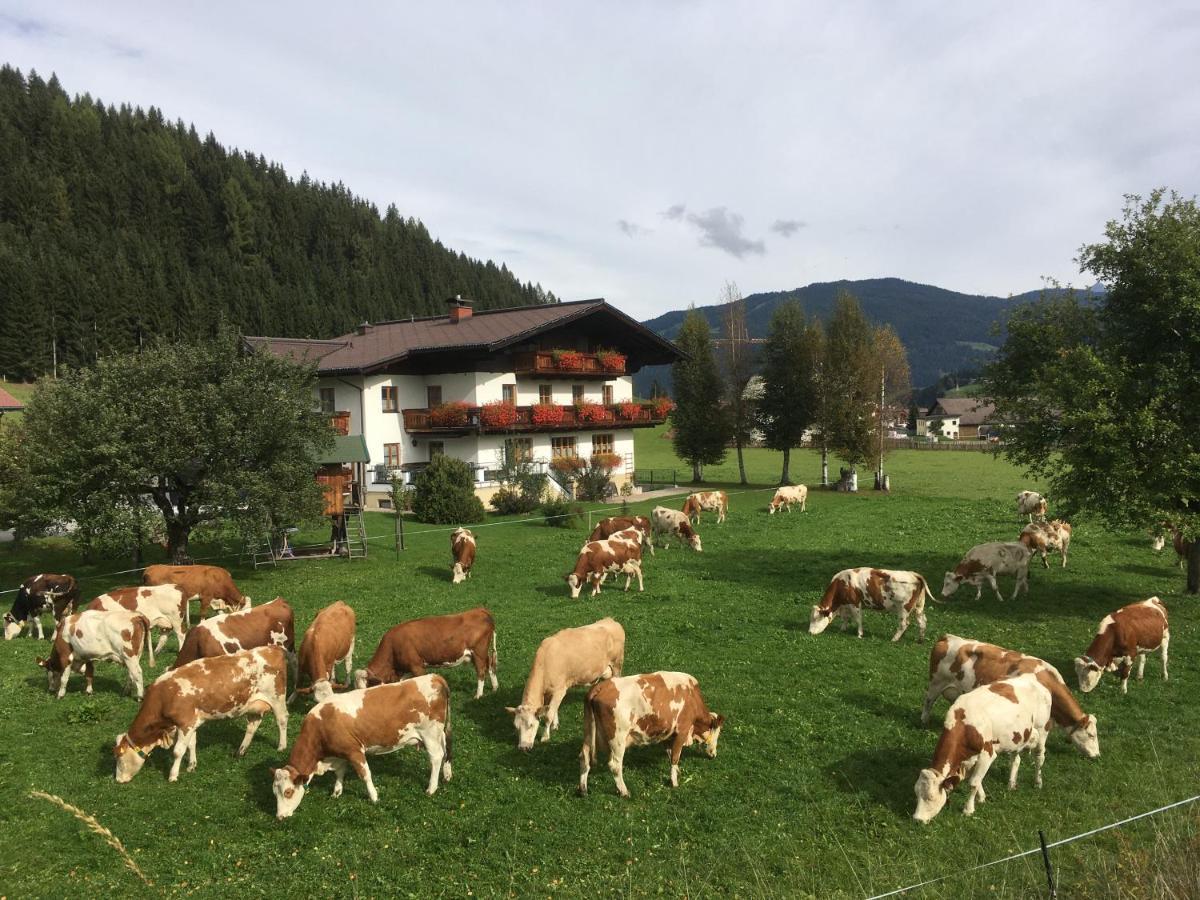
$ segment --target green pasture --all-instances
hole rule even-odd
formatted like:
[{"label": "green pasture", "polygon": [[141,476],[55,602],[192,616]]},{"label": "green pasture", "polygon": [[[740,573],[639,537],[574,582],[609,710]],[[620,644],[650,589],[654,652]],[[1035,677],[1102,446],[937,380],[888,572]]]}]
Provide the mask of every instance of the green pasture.
[{"label": "green pasture", "polygon": [[[703,554],[672,548],[645,562],[646,592],[624,594],[611,583],[599,598],[571,601],[563,580],[585,535],[532,522],[479,527],[476,573],[464,586],[450,585],[447,533],[409,522],[409,549],[397,556],[388,540],[373,541],[370,559],[309,561],[256,571],[235,559],[228,564],[255,603],[283,595],[296,609],[298,637],[320,607],[343,598],[359,613],[356,665],[363,665],[386,628],[408,618],[487,605],[497,620],[501,690],[473,702],[474,674],[469,667],[445,671],[453,692],[455,775],[432,799],[423,795],[428,761],[417,748],[371,760],[380,802],[373,807],[355,778],[334,801],[331,775],[318,778],[292,820],[276,822],[268,768],[281,762],[267,721],[243,760],[232,758],[243,724],[212,722],[199,732],[199,769],[167,784],[168,752],[158,751],[131,785],[114,783],[111,744],[136,713],[117,666],[101,663],[92,699],[78,678],[57,702],[33,660],[45,647],[26,637],[0,644],[0,824],[0,894],[12,897],[111,896],[616,896],[862,897],[943,875],[954,876],[916,896],[1041,896],[1045,879],[1037,856],[965,875],[963,869],[1035,846],[1040,828],[1051,841],[1195,794],[1200,756],[1198,601],[1187,597],[1172,554],[1153,554],[1148,539],[1077,520],[1069,569],[1032,570],[1030,595],[1012,603],[960,592],[952,601],[928,606],[929,642],[945,631],[988,640],[1046,657],[1073,682],[1072,658],[1084,650],[1100,617],[1119,606],[1157,593],[1172,612],[1171,681],[1164,684],[1157,656],[1124,698],[1111,675],[1080,702],[1099,718],[1102,756],[1085,760],[1058,733],[1051,738],[1040,792],[1025,765],[1017,792],[1006,791],[1007,764],[993,767],[986,801],[972,819],[961,816],[962,790],[926,828],[911,821],[914,780],[931,755],[939,731],[918,724],[930,642],[918,645],[915,622],[901,644],[889,643],[895,620],[867,613],[864,641],[833,627],[817,638],[807,635],[808,612],[835,571],[857,565],[916,569],[938,590],[944,572],[975,542],[1016,537],[1015,494],[1029,483],[1011,466],[984,453],[905,451],[891,457],[892,495],[810,493],[808,514],[766,515],[767,484],[778,478],[779,455],[757,450],[747,454],[754,492],[734,494],[727,524],[702,523]],[[710,706],[727,717],[716,760],[685,752],[679,789],[670,789],[664,748],[632,749],[625,758],[631,800],[618,798],[606,768],[593,769],[590,797],[576,796],[582,689],[568,697],[554,740],[522,755],[504,706],[516,704],[536,646],[547,633],[609,615],[627,631],[626,673],[681,669],[697,676]],[[1195,842],[1197,815],[1185,809],[1061,848],[1054,855],[1064,897],[1118,895],[1117,853],[1150,846],[1166,829]],[[7,587],[38,571],[72,571],[89,595],[137,579],[94,575],[127,567],[122,559],[81,564],[69,545],[54,541],[0,549],[0,582]],[[56,794],[111,828],[154,884],[144,886],[100,838],[31,790]],[[639,435],[638,467],[679,465],[659,431]],[[813,484],[820,470],[814,454],[794,454],[792,477]],[[713,481],[735,481],[733,457],[707,473]],[[371,515],[371,534],[391,535],[391,517]],[[311,701],[301,698],[291,713],[292,740]]]}]

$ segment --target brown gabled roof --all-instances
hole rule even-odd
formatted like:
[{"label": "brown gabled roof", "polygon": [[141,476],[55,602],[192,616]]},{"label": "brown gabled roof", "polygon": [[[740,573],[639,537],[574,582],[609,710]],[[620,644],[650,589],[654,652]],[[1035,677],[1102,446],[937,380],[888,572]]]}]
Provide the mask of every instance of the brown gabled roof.
[{"label": "brown gabled roof", "polygon": [[937,402],[926,418],[932,418],[939,414],[938,410],[944,415],[958,418],[960,425],[979,425],[988,423],[994,412],[994,405],[975,398],[966,397],[964,398],[938,398]]},{"label": "brown gabled roof", "polygon": [[0,412],[12,412],[25,410],[24,404],[2,388],[0,388]]}]

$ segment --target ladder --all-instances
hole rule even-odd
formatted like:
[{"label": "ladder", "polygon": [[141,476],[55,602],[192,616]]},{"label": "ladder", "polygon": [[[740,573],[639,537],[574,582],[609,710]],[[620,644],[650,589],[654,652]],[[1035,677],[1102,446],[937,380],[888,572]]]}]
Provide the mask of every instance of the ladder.
[{"label": "ladder", "polygon": [[347,530],[346,546],[348,553],[348,559],[367,559],[368,551],[367,535],[362,506],[345,507]]}]

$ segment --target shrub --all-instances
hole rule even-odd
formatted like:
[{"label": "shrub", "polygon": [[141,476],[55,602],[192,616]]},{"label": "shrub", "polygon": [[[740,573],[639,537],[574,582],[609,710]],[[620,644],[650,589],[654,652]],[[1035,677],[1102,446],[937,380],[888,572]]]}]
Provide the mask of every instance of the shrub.
[{"label": "shrub", "polygon": [[506,453],[497,477],[503,486],[493,495],[490,504],[501,514],[527,513],[537,508],[541,501],[545,490],[545,474],[537,470],[536,465],[531,458],[521,457],[511,460]]},{"label": "shrub", "polygon": [[585,356],[580,352],[575,350],[565,349],[555,349],[551,351],[556,366],[560,368],[575,371],[584,369],[585,364]]},{"label": "shrub", "polygon": [[539,403],[531,406],[531,420],[534,425],[543,426],[555,426],[560,425],[565,417],[566,408],[552,403],[546,404]]},{"label": "shrub", "polygon": [[436,524],[458,524],[478,522],[484,518],[485,512],[481,502],[474,492],[474,478],[472,469],[466,462],[444,455],[439,455],[416,477],[413,510],[420,521]]},{"label": "shrub", "polygon": [[402,479],[394,476],[390,481],[390,492],[394,510],[398,513],[404,511],[412,511],[415,494],[415,488],[405,485]]},{"label": "shrub", "polygon": [[430,421],[434,426],[443,427],[463,427],[469,422],[470,414],[470,407],[466,402],[455,401],[441,404],[430,411]]},{"label": "shrub", "polygon": [[480,416],[483,426],[506,428],[511,427],[517,423],[519,416],[517,408],[514,404],[502,400],[490,402],[481,407]]},{"label": "shrub", "polygon": [[576,411],[576,416],[578,421],[596,423],[608,421],[609,417],[608,411],[602,404],[587,402],[577,404]]},{"label": "shrub", "polygon": [[556,497],[545,500],[541,507],[541,514],[546,517],[546,524],[553,527],[574,528],[579,526],[583,522],[584,510],[582,506],[561,497]]},{"label": "shrub", "polygon": [[551,461],[550,466],[554,471],[564,478],[572,480],[579,475],[580,471],[584,469],[587,465],[586,461],[581,458],[572,456],[556,457]]},{"label": "shrub", "polygon": [[611,462],[619,462],[620,458],[613,454],[595,454],[589,462],[581,467],[576,476],[576,494],[583,501],[602,501],[617,492],[610,480],[612,468]]},{"label": "shrub", "polygon": [[641,414],[643,407],[640,403],[629,401],[625,401],[617,405],[617,409],[618,413],[622,419],[631,420],[636,420]]},{"label": "shrub", "polygon": [[659,397],[654,400],[652,406],[653,413],[656,418],[665,418],[676,407],[671,399],[667,397]]},{"label": "shrub", "polygon": [[614,350],[608,350],[602,349],[597,351],[596,356],[598,362],[605,371],[616,372],[623,372],[626,364],[626,356]]}]

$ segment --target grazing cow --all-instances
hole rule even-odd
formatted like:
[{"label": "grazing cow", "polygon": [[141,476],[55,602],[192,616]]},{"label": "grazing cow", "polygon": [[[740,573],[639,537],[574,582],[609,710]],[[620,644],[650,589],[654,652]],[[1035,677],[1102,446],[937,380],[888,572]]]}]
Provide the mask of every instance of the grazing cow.
[{"label": "grazing cow", "polygon": [[654,547],[651,537],[652,531],[650,519],[646,516],[617,516],[604,519],[597,523],[590,536],[588,541],[594,541],[606,539],[618,532],[632,528],[636,528],[641,532],[643,537],[642,546],[654,556]]},{"label": "grazing cow", "polygon": [[663,545],[665,549],[668,545],[666,541],[672,536],[677,537],[681,543],[685,543],[692,547],[697,553],[702,551],[700,536],[693,529],[690,521],[684,513],[660,506],[656,506],[651,512],[652,532],[652,540],[660,535],[666,535]]},{"label": "grazing cow", "polygon": [[1157,596],[1143,601],[1128,605],[1107,616],[1101,621],[1096,635],[1084,656],[1075,659],[1074,663],[1080,688],[1086,694],[1096,687],[1104,671],[1116,671],[1121,679],[1122,693],[1126,693],[1135,656],[1138,664],[1138,681],[1143,679],[1146,653],[1161,650],[1164,681],[1168,680],[1168,651],[1170,636],[1167,608]]},{"label": "grazing cow", "polygon": [[922,770],[915,785],[916,809],[913,818],[924,825],[943,809],[951,790],[969,774],[969,791],[963,811],[964,815],[973,815],[976,800],[982,803],[987,799],[982,782],[998,753],[1013,753],[1008,789],[1015,790],[1021,751],[1035,750],[1035,787],[1041,788],[1046,739],[1053,725],[1051,695],[1035,674],[1025,674],[979,687],[959,697],[947,713],[930,767]]},{"label": "grazing cow", "polygon": [[610,539],[587,542],[580,551],[573,571],[565,576],[572,599],[577,599],[584,584],[590,581],[593,586],[591,596],[599,595],[602,582],[610,575],[626,574],[625,592],[629,590],[631,579],[636,576],[639,584],[639,592],[644,590],[641,566],[641,533],[637,528],[615,533]]},{"label": "grazing cow", "polygon": [[476,553],[476,539],[470,530],[459,527],[450,536],[452,559],[452,583],[457,584],[461,583],[470,577],[472,568]]},{"label": "grazing cow", "polygon": [[709,491],[707,492],[696,492],[689,495],[685,501],[682,511],[691,522],[694,518],[694,524],[699,525],[702,511],[715,511],[717,515],[717,524],[725,522],[728,506],[728,495],[723,491]]},{"label": "grazing cow", "polygon": [[931,707],[940,695],[951,702],[977,687],[1031,672],[1051,694],[1052,717],[1078,750],[1089,758],[1099,757],[1100,753],[1096,718],[1083,712],[1058,670],[1043,660],[994,645],[944,634],[933,647],[929,661],[930,680],[921,712],[921,723],[927,724]]},{"label": "grazing cow", "polygon": [[1193,541],[1185,539],[1181,531],[1172,528],[1173,547],[1177,557],[1177,566],[1183,568],[1191,548]]},{"label": "grazing cow", "polygon": [[693,743],[702,743],[709,758],[715,758],[724,717],[709,711],[695,677],[685,673],[664,671],[603,680],[591,689],[584,700],[584,735],[581,753],[579,793],[586,796],[591,762],[599,759],[599,753],[607,748],[609,755],[608,766],[614,777],[619,795],[630,797],[623,777],[623,759],[628,746],[672,741],[670,779],[672,787],[678,787],[679,760],[683,749]]},{"label": "grazing cow", "polygon": [[188,596],[188,602],[200,600],[200,617],[205,616],[211,608],[220,612],[234,612],[251,608],[251,599],[242,594],[235,584],[229,571],[220,567],[208,565],[171,565],[161,564],[147,567],[143,574],[143,585],[174,584]]},{"label": "grazing cow", "polygon": [[602,679],[621,676],[624,657],[625,633],[621,625],[610,617],[585,626],[563,629],[543,640],[538,647],[519,707],[506,707],[506,711],[514,717],[519,749],[527,751],[532,748],[541,720],[546,719],[541,741],[548,742],[552,730],[558,730],[558,710],[568,690],[575,685],[590,685]]},{"label": "grazing cow", "polygon": [[489,679],[494,693],[498,688],[496,639],[494,619],[487,609],[479,607],[460,613],[412,620],[396,625],[385,633],[366,668],[355,671],[355,687],[361,689],[374,685],[391,683],[404,678],[424,675],[427,668],[456,666],[469,661],[473,662],[477,676],[476,700],[483,696],[485,675]]},{"label": "grazing cow", "polygon": [[987,581],[995,592],[999,601],[1003,601],[996,579],[998,575],[1015,575],[1016,579],[1012,599],[1014,600],[1022,589],[1028,594],[1028,569],[1032,554],[1029,548],[1020,542],[991,542],[975,546],[967,553],[953,571],[945,574],[942,597],[947,599],[954,594],[963,583],[969,583],[977,587],[976,600],[980,600],[983,582]]},{"label": "grazing cow", "polygon": [[1165,535],[1151,533],[1152,541],[1152,549],[1156,552],[1161,552],[1165,547],[1166,540]]},{"label": "grazing cow", "polygon": [[448,684],[442,676],[432,673],[394,684],[381,685],[337,695],[314,706],[305,717],[286,766],[271,771],[279,821],[294,814],[314,776],[334,771],[333,797],[342,795],[344,779],[351,765],[364,783],[371,803],[379,802],[366,756],[391,752],[420,743],[428,755],[431,768],[426,794],[431,795],[438,789],[439,777],[452,780],[452,734]]},{"label": "grazing cow", "polygon": [[150,621],[152,628],[162,629],[163,633],[154,649],[156,653],[161,653],[171,632],[175,634],[178,649],[182,649],[186,624],[190,628],[190,617],[189,604],[179,589],[173,585],[156,585],[114,589],[93,599],[86,608],[93,610],[108,610],[122,608],[142,613]]},{"label": "grazing cow", "polygon": [[1044,519],[1047,511],[1047,503],[1044,497],[1036,492],[1027,490],[1019,493],[1016,498],[1018,517],[1028,515],[1029,522],[1033,522],[1035,518]]},{"label": "grazing cow", "polygon": [[143,645],[147,650],[150,667],[155,665],[150,633],[150,623],[144,615],[122,608],[114,610],[84,610],[66,617],[60,622],[48,660],[38,657],[37,664],[47,669],[49,688],[59,700],[65,695],[71,671],[84,671],[86,679],[86,694],[93,693],[94,663],[103,660],[118,661],[125,666],[136,697],[140,700],[143,695],[143,681],[140,660]]},{"label": "grazing cow", "polygon": [[844,570],[836,574],[829,584],[819,604],[812,607],[809,629],[810,634],[817,635],[825,630],[835,615],[840,617],[843,632],[850,616],[856,620],[858,638],[863,638],[862,611],[864,606],[871,609],[896,612],[899,620],[898,628],[891,640],[898,642],[907,629],[910,613],[915,614],[919,629],[919,641],[923,641],[927,623],[924,611],[925,597],[932,597],[923,576],[915,572],[861,567]]},{"label": "grazing cow", "polygon": [[1045,521],[1033,522],[1025,526],[1017,539],[1033,553],[1040,553],[1041,559],[1045,568],[1049,568],[1047,557],[1048,552],[1058,552],[1061,556],[1061,565],[1064,569],[1067,565],[1068,550],[1072,535],[1072,525],[1057,519],[1049,522]]},{"label": "grazing cow", "polygon": [[799,504],[801,511],[806,513],[806,501],[808,490],[806,486],[802,485],[782,486],[777,489],[769,505],[769,514],[774,514],[782,508],[790,513],[792,505]]},{"label": "grazing cow", "polygon": [[287,653],[294,683],[296,671],[293,611],[283,598],[277,598],[269,603],[241,612],[219,614],[196,624],[186,635],[184,643],[170,668],[174,669],[197,659],[223,655],[273,644],[282,646]]},{"label": "grazing cow", "polygon": [[[344,664],[347,683],[351,680],[356,627],[356,616],[354,610],[343,601],[336,601],[319,612],[303,636],[299,656],[299,670],[291,699],[299,692],[312,693],[318,702],[333,695],[335,667],[338,663]],[[307,688],[301,688],[299,683],[306,675],[311,685]]]},{"label": "grazing cow", "polygon": [[44,639],[42,616],[50,612],[56,621],[73,611],[75,605],[79,600],[79,593],[76,581],[72,576],[63,574],[38,574],[25,580],[18,589],[10,611],[4,615],[4,640],[10,640],[18,635],[25,626],[29,625],[31,637],[36,626],[38,639]]},{"label": "grazing cow", "polygon": [[128,783],[140,770],[154,748],[174,745],[174,758],[168,778],[169,783],[177,780],[185,752],[189,758],[187,771],[194,771],[197,764],[196,746],[198,729],[208,720],[246,717],[246,731],[235,756],[244,755],[266,712],[273,712],[279,732],[278,751],[286,749],[288,713],[285,699],[287,693],[286,654],[279,646],[266,646],[223,656],[200,659],[164,673],[148,687],[140,708],[127,732],[117,736],[114,748],[117,783]]}]

